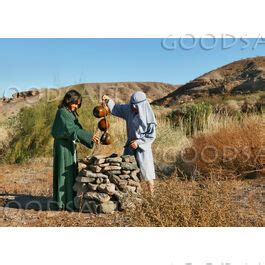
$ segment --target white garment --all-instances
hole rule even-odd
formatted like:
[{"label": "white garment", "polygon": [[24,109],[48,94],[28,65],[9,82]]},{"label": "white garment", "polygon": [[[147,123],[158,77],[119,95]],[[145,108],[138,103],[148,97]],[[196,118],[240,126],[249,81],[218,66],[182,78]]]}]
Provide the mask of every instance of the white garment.
[{"label": "white garment", "polygon": [[[151,180],[155,179],[155,173],[153,157],[151,145],[155,139],[156,135],[156,126],[157,126],[154,114],[149,103],[148,102],[144,93],[142,92],[135,92],[132,96],[129,104],[116,104],[111,98],[107,103],[110,110],[113,115],[120,117],[126,120],[127,136],[127,140],[124,151],[124,155],[134,155],[142,175],[145,180]],[[130,148],[129,144],[132,140],[136,140],[139,147],[135,150]],[[134,113],[131,109],[132,104],[138,109],[138,113]]]}]

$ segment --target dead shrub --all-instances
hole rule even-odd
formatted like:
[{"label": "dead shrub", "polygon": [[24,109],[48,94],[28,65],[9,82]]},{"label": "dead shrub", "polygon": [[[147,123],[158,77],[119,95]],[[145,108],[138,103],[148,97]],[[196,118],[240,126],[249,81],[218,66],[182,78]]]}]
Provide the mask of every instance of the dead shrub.
[{"label": "dead shrub", "polygon": [[190,163],[198,171],[207,178],[224,179],[254,177],[264,171],[265,157],[265,123],[264,119],[256,117],[249,117],[241,123],[232,124],[215,132],[202,134],[193,138],[192,145],[183,152],[183,160]]},{"label": "dead shrub", "polygon": [[191,227],[201,227],[232,226],[264,226],[264,219],[261,214],[258,214],[254,206],[249,203],[247,211],[245,207],[237,200],[237,194],[245,183],[241,181],[213,181],[209,180],[201,182],[191,181],[179,181],[175,178],[157,181],[155,194],[153,198],[146,192],[143,197],[143,204],[134,210],[126,214],[133,226],[143,226],[148,227],[153,226],[174,227],[178,226]]}]

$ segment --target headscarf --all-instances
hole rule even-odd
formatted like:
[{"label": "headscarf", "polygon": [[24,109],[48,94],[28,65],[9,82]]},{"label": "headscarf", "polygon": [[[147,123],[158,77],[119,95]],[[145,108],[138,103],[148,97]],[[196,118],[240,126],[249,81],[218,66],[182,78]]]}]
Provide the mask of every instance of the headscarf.
[{"label": "headscarf", "polygon": [[139,130],[140,133],[144,133],[147,131],[148,127],[149,124],[153,124],[157,125],[156,119],[153,111],[148,101],[144,92],[139,91],[134,93],[133,93],[130,99],[130,105],[138,109],[139,119],[140,123]]}]

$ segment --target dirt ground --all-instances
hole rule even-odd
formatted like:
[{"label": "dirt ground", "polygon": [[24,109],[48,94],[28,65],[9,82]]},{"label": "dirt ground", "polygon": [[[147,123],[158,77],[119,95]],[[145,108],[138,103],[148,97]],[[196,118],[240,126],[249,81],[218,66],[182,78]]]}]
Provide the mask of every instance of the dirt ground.
[{"label": "dirt ground", "polygon": [[[27,164],[19,165],[0,165],[0,226],[89,226],[134,226],[126,212],[122,212],[111,214],[105,214],[98,215],[74,212],[61,212],[49,210],[49,204],[52,194],[52,159],[36,159]],[[248,180],[251,185],[241,189],[242,192],[237,196],[240,204],[247,208],[248,201],[251,200],[257,207],[259,215],[265,216],[265,182],[263,177],[255,180]]]},{"label": "dirt ground", "polygon": [[86,214],[75,212],[60,212],[48,210],[52,194],[52,161],[49,159],[35,159],[34,162],[23,165],[0,165],[0,226],[129,226],[129,220],[124,219],[121,213],[116,214],[102,215]]}]

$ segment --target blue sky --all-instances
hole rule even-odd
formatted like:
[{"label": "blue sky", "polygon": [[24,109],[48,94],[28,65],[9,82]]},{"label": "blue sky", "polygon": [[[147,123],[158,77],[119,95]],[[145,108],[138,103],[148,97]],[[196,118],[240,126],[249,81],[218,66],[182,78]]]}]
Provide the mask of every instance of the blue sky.
[{"label": "blue sky", "polygon": [[258,56],[265,56],[265,41],[261,39],[190,39],[170,39],[163,39],[0,39],[0,95],[8,95],[11,87],[15,87],[20,91],[36,87],[58,87],[77,83],[90,82],[145,81],[155,81],[176,84],[183,84],[215,68],[239,59]]}]

